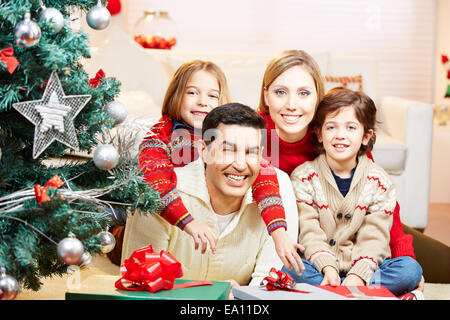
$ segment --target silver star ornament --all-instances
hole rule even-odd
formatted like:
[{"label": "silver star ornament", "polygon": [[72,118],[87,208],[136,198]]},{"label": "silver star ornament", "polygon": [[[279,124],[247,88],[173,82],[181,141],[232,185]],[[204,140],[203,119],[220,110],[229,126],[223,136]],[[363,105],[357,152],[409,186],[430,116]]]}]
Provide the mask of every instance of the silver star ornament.
[{"label": "silver star ornament", "polygon": [[73,122],[74,119],[87,103],[91,99],[91,95],[65,95],[56,71],[53,71],[47,83],[42,99],[15,103],[12,106],[22,115],[35,125],[35,129],[33,151],[33,158],[35,159],[55,140],[75,150],[79,150],[79,146]]}]

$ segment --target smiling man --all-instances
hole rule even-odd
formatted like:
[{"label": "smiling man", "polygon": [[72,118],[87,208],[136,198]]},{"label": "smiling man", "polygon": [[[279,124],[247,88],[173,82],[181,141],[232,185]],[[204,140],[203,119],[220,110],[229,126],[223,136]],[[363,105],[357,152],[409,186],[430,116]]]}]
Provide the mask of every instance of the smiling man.
[{"label": "smiling man", "polygon": [[[195,249],[193,240],[189,235],[167,222],[158,215],[149,215],[135,214],[128,218],[125,231],[122,261],[130,256],[132,252],[138,248],[151,244],[155,251],[165,250],[173,254],[182,265],[185,280],[230,280],[233,286],[252,284],[258,285],[267,274],[272,266],[280,270],[282,264],[276,253],[274,245],[252,196],[251,187],[259,172],[263,149],[264,120],[251,108],[237,103],[230,103],[213,109],[204,119],[199,149],[200,158],[184,167],[175,169],[177,177],[177,188],[184,204],[196,220],[214,230],[218,238],[215,255],[209,250],[204,254]],[[297,209],[289,178],[284,172],[277,171],[282,199],[285,207],[288,226],[292,226],[289,235],[295,240],[297,235]]]}]

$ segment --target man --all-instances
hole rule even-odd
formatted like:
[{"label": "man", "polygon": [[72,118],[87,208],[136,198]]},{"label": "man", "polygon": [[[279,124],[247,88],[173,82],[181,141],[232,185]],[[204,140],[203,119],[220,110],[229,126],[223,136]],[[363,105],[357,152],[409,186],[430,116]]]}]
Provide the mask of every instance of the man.
[{"label": "man", "polygon": [[[263,151],[263,137],[264,121],[252,108],[236,103],[230,103],[214,109],[207,115],[203,123],[202,138],[199,142],[199,159],[181,168],[176,168],[177,188],[184,204],[196,220],[214,230],[218,236],[215,255],[210,251],[204,254],[196,249],[191,237],[177,227],[171,225],[158,215],[150,215],[135,214],[129,217],[126,226],[123,249],[122,261],[130,256],[133,251],[150,243],[155,251],[165,250],[173,254],[182,265],[185,280],[205,280],[230,281],[232,285],[259,285],[260,281],[267,275],[271,267],[281,269],[282,264],[276,253],[273,242],[259,213],[257,206],[252,197],[251,187],[258,174]],[[277,170],[281,193],[285,209],[289,235],[295,242],[298,234],[298,218],[296,204],[289,177],[284,173]]]}]

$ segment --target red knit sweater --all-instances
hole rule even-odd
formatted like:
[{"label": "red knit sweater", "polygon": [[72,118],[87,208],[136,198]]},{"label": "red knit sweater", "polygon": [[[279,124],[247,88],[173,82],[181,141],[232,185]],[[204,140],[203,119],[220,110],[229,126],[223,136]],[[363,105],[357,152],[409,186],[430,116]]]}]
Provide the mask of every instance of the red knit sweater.
[{"label": "red knit sweater", "polygon": [[[260,114],[266,120],[267,138],[266,157],[271,161],[272,165],[276,166],[290,175],[295,168],[307,161],[313,160],[318,154],[318,153],[311,139],[312,130],[308,130],[307,134],[300,142],[294,143],[288,143],[281,140],[275,130],[275,125],[269,114]],[[409,256],[415,259],[414,250],[412,244],[413,239],[412,235],[404,233],[400,219],[400,208],[397,201],[393,216],[393,222],[390,233],[390,245],[392,258],[403,256]],[[369,152],[368,157],[373,160],[372,156]],[[278,143],[278,151],[276,145]]]},{"label": "red knit sweater", "polygon": [[[195,141],[199,138],[193,131],[183,130],[185,134],[173,135],[173,120],[166,114],[152,127],[140,146],[139,161],[139,166],[144,175],[144,180],[155,190],[159,193],[161,201],[159,212],[170,224],[178,226],[182,231],[188,223],[192,222],[193,218],[184,205],[176,188],[177,180],[174,167],[183,166],[198,158],[198,154]],[[263,160],[259,174],[252,186],[252,194],[269,233],[281,227],[287,229],[284,209],[279,191],[278,181],[275,170],[267,160]]]}]

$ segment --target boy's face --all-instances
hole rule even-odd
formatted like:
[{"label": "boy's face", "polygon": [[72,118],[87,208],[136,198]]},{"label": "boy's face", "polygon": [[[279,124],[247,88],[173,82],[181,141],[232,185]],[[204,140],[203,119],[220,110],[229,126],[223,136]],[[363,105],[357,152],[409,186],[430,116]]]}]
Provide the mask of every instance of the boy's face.
[{"label": "boy's face", "polygon": [[205,173],[209,193],[211,198],[219,199],[222,197],[243,197],[247,191],[252,186],[258,175],[260,168],[260,162],[262,158],[261,133],[259,129],[237,125],[230,125],[220,124],[217,129],[210,132],[206,132],[204,137],[209,134],[214,133],[215,139],[208,147],[201,141],[200,151],[203,161],[206,165]]},{"label": "boy's face", "polygon": [[365,135],[363,126],[356,117],[353,106],[347,106],[337,110],[337,113],[329,113],[326,117],[321,129],[316,132],[318,136],[318,140],[322,143],[325,150],[327,159],[333,160],[333,162],[342,166],[346,164],[353,165],[361,145],[367,145],[373,133],[371,129]]},{"label": "boy's face", "polygon": [[193,73],[189,80],[187,81],[181,104],[181,108],[180,111],[182,120],[192,127],[201,129],[203,120],[212,109],[218,106],[219,102],[220,90],[217,78],[212,73],[202,70],[200,70]]}]

